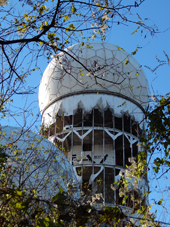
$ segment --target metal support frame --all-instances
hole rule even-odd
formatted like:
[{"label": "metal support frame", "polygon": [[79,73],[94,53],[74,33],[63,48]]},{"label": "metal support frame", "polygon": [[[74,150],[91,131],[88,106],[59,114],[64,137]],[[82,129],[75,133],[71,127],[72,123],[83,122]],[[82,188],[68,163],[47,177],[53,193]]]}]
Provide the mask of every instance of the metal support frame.
[{"label": "metal support frame", "polygon": [[[94,108],[92,111],[92,130],[93,128],[92,133],[92,161],[94,158]],[[94,194],[94,180],[92,183],[92,197]],[[94,165],[92,162],[92,174],[94,174]]]},{"label": "metal support frame", "polygon": [[[130,133],[132,136],[132,120],[130,116]],[[133,157],[133,144],[131,147],[131,157]],[[133,191],[133,198],[134,196],[134,189]],[[135,204],[134,205],[134,200],[133,203],[133,208]]]},{"label": "metal support frame", "polygon": [[123,153],[123,167],[125,167],[125,152],[124,139],[124,115],[122,115],[122,130],[123,134],[121,135],[123,135],[122,139]]},{"label": "metal support frame", "polygon": [[[73,131],[72,129],[71,138],[71,163],[73,166]],[[74,115],[72,115],[72,127],[74,124]]]},{"label": "metal support frame", "polygon": [[[123,131],[125,130],[124,126],[126,119],[122,113],[122,117],[121,115],[122,123],[122,129],[120,130],[115,129],[115,118],[114,111],[112,111],[112,123],[113,121],[112,129],[110,125],[110,127],[109,131],[113,132],[113,136],[114,134],[115,136],[116,132],[122,131],[122,138],[121,142],[123,153],[123,163],[122,167],[116,167],[116,160],[115,155],[116,157],[115,139],[113,139],[113,150],[111,151],[111,155],[113,152],[113,156],[114,158],[113,163],[109,164],[104,163],[99,163],[97,164],[92,161],[90,164],[85,164],[83,160],[84,155],[83,146],[84,142],[84,138],[81,138],[81,162],[76,164],[77,167],[81,167],[81,175],[83,180],[83,166],[92,167],[92,174],[94,174],[94,168],[97,167],[103,166],[103,194],[104,202],[106,202],[106,192],[105,188],[106,184],[106,167],[112,169],[114,174],[113,181],[114,183],[116,174],[116,169],[120,169],[125,168],[125,159],[126,161],[125,152],[125,148],[126,150],[125,143],[125,134],[131,137],[137,137],[132,134],[133,133],[132,126],[132,120],[130,116],[130,132],[131,133]],[[103,150],[103,159],[105,156],[106,135],[105,128],[105,110],[102,110],[103,122],[103,126],[101,127],[94,126],[95,118],[95,112],[93,108],[91,115],[92,114],[92,131],[90,132],[92,136],[92,145],[91,154],[92,160],[94,160],[95,144],[95,139],[94,137],[95,131],[99,130],[102,131],[103,129],[103,146],[102,144]],[[87,128],[91,128],[91,126],[89,127],[84,127],[84,120],[85,114],[84,109],[82,109],[82,113],[81,120],[82,118],[82,123],[80,127],[75,127],[75,130],[81,131],[82,136],[87,129]],[[73,160],[73,156],[74,140],[73,142],[74,134],[73,129],[72,127],[71,138],[71,146],[70,150],[71,156],[71,162],[73,166]],[[57,116],[56,119],[55,124],[55,128],[54,132],[56,136],[57,133],[56,127],[57,123]],[[92,195],[94,195],[94,181],[92,181]],[[72,115],[72,125],[74,125],[74,121],[75,119],[74,115]],[[114,191],[114,204],[116,201],[116,191]],[[65,124],[65,118],[63,114],[63,129]],[[133,157],[133,145],[131,148],[131,157]],[[62,133],[62,138],[64,138],[64,133]],[[64,142],[62,142],[62,147],[63,149]],[[138,126],[137,128],[137,135],[138,133]],[[134,190],[133,192],[133,197],[134,195]],[[134,206],[134,201],[133,204]]]},{"label": "metal support frame", "polygon": [[[65,119],[64,114],[63,115],[63,130],[64,128]],[[64,151],[64,145],[63,147],[64,143],[63,141],[62,144],[62,151]],[[62,139],[64,135],[65,134],[62,134]]]},{"label": "metal support frame", "polygon": [[[84,152],[83,149],[83,139],[81,139],[81,155],[82,165],[83,163]],[[82,109],[82,135],[83,135],[84,121],[83,122],[84,118],[84,109]]]},{"label": "metal support frame", "polygon": [[[112,165],[116,165],[116,157],[115,144],[115,140],[113,140],[113,150],[114,164]],[[113,119],[113,135],[115,135],[114,128],[115,130],[115,120],[114,111],[112,111]],[[116,189],[114,192],[114,200],[116,204]],[[114,175],[113,184],[115,181],[115,167],[114,170]]]},{"label": "metal support frame", "polygon": [[[105,125],[105,117],[104,110],[102,111],[103,121],[103,159],[105,155],[105,133],[104,129]],[[105,202],[105,166],[104,166],[103,175],[103,192],[104,204]],[[103,166],[104,164],[104,163],[103,161]]]}]

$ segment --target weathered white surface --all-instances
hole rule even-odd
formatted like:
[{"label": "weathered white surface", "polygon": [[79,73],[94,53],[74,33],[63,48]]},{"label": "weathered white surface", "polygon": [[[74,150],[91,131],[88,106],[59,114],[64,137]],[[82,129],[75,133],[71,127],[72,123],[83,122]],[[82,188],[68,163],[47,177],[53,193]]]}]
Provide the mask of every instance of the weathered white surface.
[{"label": "weathered white surface", "polygon": [[[76,185],[78,183],[72,167],[68,160],[60,150],[54,145],[49,141],[41,136],[34,133],[30,131],[26,131],[20,128],[10,127],[6,127],[1,127],[0,131],[3,133],[0,136],[0,144],[4,146],[6,154],[9,156],[7,164],[13,168],[17,167],[17,171],[12,177],[12,181],[19,186],[23,187],[25,189],[33,189],[39,192],[44,196],[46,192],[47,199],[52,196],[57,192],[60,185],[67,192],[67,184],[72,184]],[[77,196],[80,193],[76,192]],[[44,189],[44,185],[46,185]]]},{"label": "weathered white surface", "polygon": [[[138,62],[128,53],[111,44],[91,42],[87,44],[93,47],[90,49],[85,46],[80,47],[78,43],[65,50],[67,52],[58,54],[55,59],[53,59],[47,67],[42,78],[39,89],[39,101],[40,111],[42,112],[46,106],[50,104],[54,100],[64,95],[79,91],[96,91],[96,93],[102,91],[109,91],[124,95],[129,98],[131,98],[145,108],[147,106],[149,94],[149,86],[144,72]],[[85,101],[89,102],[89,95]],[[69,103],[70,108],[73,103]],[[53,108],[55,112],[57,107]],[[60,103],[58,103],[58,109]]]},{"label": "weathered white surface", "polygon": [[143,116],[144,116],[142,111],[138,106],[131,102],[125,99],[115,96],[103,94],[99,94],[95,93],[97,94],[83,94],[71,96],[62,99],[54,103],[47,108],[43,114],[42,123],[47,126],[55,122],[55,117],[57,113],[60,115],[64,114],[65,116],[74,115],[78,109],[79,108],[83,108],[86,113],[87,113],[91,112],[94,107],[96,107],[100,110],[105,110],[108,108],[112,109],[114,112],[114,114],[121,117],[122,113],[126,113],[134,117],[136,121],[140,122],[143,120]]},{"label": "weathered white surface", "polygon": [[104,168],[105,167],[101,166],[99,171],[95,174],[91,174],[89,181],[89,185],[92,184],[92,183],[103,170]]},{"label": "weathered white surface", "polygon": [[77,174],[76,167],[73,167],[73,169],[75,173],[77,179],[80,185],[82,182],[82,176],[80,176]]}]

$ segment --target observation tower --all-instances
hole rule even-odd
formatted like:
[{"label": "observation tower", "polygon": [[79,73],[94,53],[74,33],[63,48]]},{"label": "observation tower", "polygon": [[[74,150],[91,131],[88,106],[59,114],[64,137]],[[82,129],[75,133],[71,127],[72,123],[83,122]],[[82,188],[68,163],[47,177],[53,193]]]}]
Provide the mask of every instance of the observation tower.
[{"label": "observation tower", "polygon": [[[144,131],[144,124],[143,120],[145,109],[148,105],[149,91],[148,82],[140,64],[128,53],[117,46],[107,43],[89,42],[82,46],[76,44],[64,50],[64,52],[60,53],[50,62],[45,71],[42,78],[39,89],[39,104],[42,117],[42,124],[45,128],[43,132],[46,136],[62,150],[73,167],[82,189],[90,201],[97,200],[97,205],[105,204],[111,206],[117,204],[121,204],[122,199],[119,195],[119,186],[114,191],[111,186],[115,181],[119,182],[122,179],[120,173],[126,169],[126,165],[130,165],[129,158],[137,157],[139,136]],[[147,179],[142,179],[138,186],[140,191],[130,190],[135,197],[148,191]],[[133,207],[134,203],[129,195],[125,207]]]}]

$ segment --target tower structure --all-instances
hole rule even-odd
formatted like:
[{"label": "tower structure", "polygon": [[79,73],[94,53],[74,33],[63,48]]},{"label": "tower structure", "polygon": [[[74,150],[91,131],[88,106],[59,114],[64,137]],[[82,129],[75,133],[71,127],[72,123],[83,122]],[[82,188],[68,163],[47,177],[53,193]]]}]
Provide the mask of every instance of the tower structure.
[{"label": "tower structure", "polygon": [[[122,49],[111,44],[92,42],[82,46],[75,44],[57,55],[49,64],[44,73],[40,84],[39,93],[39,104],[42,117],[42,125],[48,128],[44,132],[53,143],[57,143],[58,147],[62,149],[71,164],[72,164],[82,189],[90,201],[97,198],[97,205],[105,203],[110,206],[117,204],[121,204],[121,200],[118,189],[114,190],[110,186],[116,181],[120,181],[121,177],[120,172],[124,170],[129,163],[129,158],[136,157],[139,149],[137,145],[140,135],[144,129],[143,116],[148,103],[149,91],[148,83],[145,74],[140,65],[132,56]],[[146,190],[147,184],[147,179],[143,179],[140,183],[139,189],[143,194]],[[133,207],[133,202],[129,197],[126,202],[126,207]],[[131,193],[135,196],[136,192],[132,189]]]}]

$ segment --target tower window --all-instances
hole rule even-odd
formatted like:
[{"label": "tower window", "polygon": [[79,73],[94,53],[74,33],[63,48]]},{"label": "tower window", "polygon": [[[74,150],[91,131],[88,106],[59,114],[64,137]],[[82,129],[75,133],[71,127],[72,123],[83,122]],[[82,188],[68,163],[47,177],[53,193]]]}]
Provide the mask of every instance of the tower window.
[{"label": "tower window", "polygon": [[107,109],[105,112],[105,116],[104,114],[105,118],[105,127],[108,127],[113,128],[113,118],[112,113],[110,109]]},{"label": "tower window", "polygon": [[62,132],[63,128],[63,116],[57,116],[56,122],[57,122],[56,132],[59,133],[57,132]]},{"label": "tower window", "polygon": [[115,128],[121,130],[122,130],[122,118],[116,117],[115,118]]},{"label": "tower window", "polygon": [[85,115],[83,120],[84,126],[92,126],[92,113],[89,113]]},{"label": "tower window", "polygon": [[124,115],[124,131],[131,133],[130,132],[130,117]]},{"label": "tower window", "polygon": [[103,118],[102,114],[98,109],[94,109],[94,126],[103,127]]},{"label": "tower window", "polygon": [[77,113],[74,115],[74,127],[82,127],[82,109],[78,109]]},{"label": "tower window", "polygon": [[91,151],[92,149],[92,144],[83,144],[83,151]]}]

